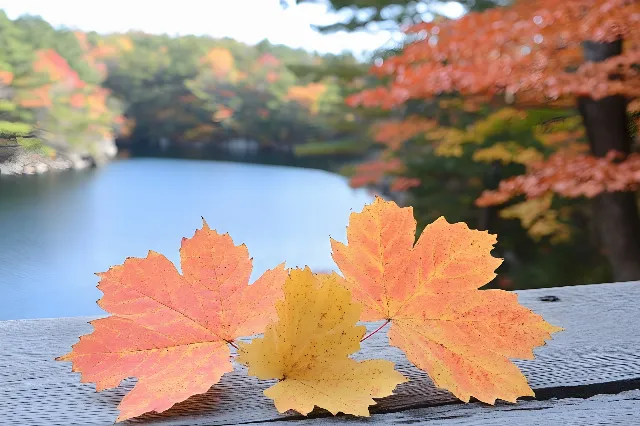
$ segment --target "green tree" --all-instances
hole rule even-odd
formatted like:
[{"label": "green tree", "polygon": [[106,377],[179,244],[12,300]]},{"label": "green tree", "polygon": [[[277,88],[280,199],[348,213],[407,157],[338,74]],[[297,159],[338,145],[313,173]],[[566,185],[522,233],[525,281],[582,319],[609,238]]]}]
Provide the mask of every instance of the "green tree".
[{"label": "green tree", "polygon": [[[331,10],[350,15],[345,21],[327,25],[314,26],[317,30],[327,33],[341,31],[371,30],[376,31],[385,30],[398,31],[401,26],[422,23],[426,19],[431,19],[445,16],[443,5],[449,2],[432,0],[328,0]],[[510,0],[459,0],[456,2],[463,6],[466,11],[481,11],[493,7],[507,4]],[[308,3],[328,3],[324,0],[281,0],[281,4],[286,7],[291,3],[295,4]]]}]

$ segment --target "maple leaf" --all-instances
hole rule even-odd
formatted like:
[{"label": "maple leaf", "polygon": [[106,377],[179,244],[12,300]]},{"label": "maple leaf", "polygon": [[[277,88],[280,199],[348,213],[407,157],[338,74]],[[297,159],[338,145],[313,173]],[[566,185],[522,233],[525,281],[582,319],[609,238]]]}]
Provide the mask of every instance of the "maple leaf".
[{"label": "maple leaf", "polygon": [[353,298],[365,305],[360,320],[367,321],[387,320],[392,323],[388,333],[390,344],[403,350],[410,361],[430,375],[436,385],[450,391],[457,397],[467,403],[472,395],[481,401],[492,404],[498,399],[514,402],[518,396],[534,395],[523,375],[509,358],[534,359],[533,348],[542,344],[561,328],[550,325],[538,315],[518,304],[516,294],[499,290],[477,290],[495,277],[494,269],[503,261],[489,255],[497,238],[485,232],[471,230],[463,223],[450,224],[442,217],[427,226],[414,246],[416,226],[411,207],[401,209],[395,203],[376,198],[375,202],[366,206],[361,213],[352,213],[347,230],[348,245],[332,240],[333,258],[346,278],[345,283],[352,290]]},{"label": "maple leaf", "polygon": [[286,273],[283,264],[266,272],[252,284],[248,285],[253,264],[245,245],[235,246],[230,236],[211,230],[203,219],[203,225],[191,239],[183,238],[180,252],[182,276],[168,258],[151,250],[146,258],[127,258],[124,263],[99,274],[100,280],[98,287],[104,294],[97,304],[114,315],[93,321],[94,331],[80,338],[69,353],[55,360],[73,362],[73,371],[82,373],[81,382],[95,382],[97,391],[118,386],[124,378],[137,377],[138,383],[123,399],[119,406],[120,412],[117,422],[151,411],[161,412],[195,394],[204,393],[226,373],[232,371],[228,344],[238,337],[259,333],[275,315],[274,301],[281,296]]},{"label": "maple leaf", "polygon": [[280,413],[293,409],[305,415],[312,411],[315,405],[326,409],[333,414],[340,412],[362,416],[369,416],[368,407],[376,402],[371,398],[389,396],[395,387],[408,380],[395,370],[392,362],[384,360],[371,360],[359,362],[347,357],[360,349],[360,341],[367,328],[363,326],[356,326],[361,310],[360,306],[352,301],[350,293],[340,282],[342,278],[336,274],[313,274],[309,268],[292,270],[284,286],[285,300],[277,302],[278,321],[267,326],[264,337],[255,339],[249,343],[240,343],[239,362],[249,367],[249,374],[262,379],[278,379],[279,383],[264,391],[265,395],[273,400]]}]

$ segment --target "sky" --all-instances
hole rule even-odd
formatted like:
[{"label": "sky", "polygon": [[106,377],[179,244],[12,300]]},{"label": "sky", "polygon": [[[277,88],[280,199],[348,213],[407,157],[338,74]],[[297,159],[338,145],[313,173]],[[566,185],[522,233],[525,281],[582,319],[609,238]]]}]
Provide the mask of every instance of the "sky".
[{"label": "sky", "polygon": [[[304,4],[282,9],[279,0],[154,0],[0,0],[0,9],[4,9],[10,19],[14,19],[23,14],[39,15],[55,27],[64,26],[71,28],[102,33],[135,30],[153,33],[209,35],[217,38],[228,37],[250,44],[255,44],[266,38],[272,43],[324,53],[338,53],[348,50],[359,56],[366,52],[375,50],[389,41],[393,34],[386,32],[374,34],[367,32],[348,33],[344,32],[327,35],[319,34],[311,28],[311,24],[320,25],[330,24],[341,20],[341,15],[329,13],[326,4]],[[453,2],[446,7],[454,15],[462,11],[458,4]]]}]

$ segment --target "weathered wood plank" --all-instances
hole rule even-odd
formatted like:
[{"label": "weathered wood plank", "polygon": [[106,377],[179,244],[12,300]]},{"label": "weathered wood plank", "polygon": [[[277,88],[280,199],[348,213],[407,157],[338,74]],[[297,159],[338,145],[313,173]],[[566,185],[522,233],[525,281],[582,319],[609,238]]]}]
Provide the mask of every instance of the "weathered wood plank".
[{"label": "weathered wood plank", "polygon": [[[536,350],[536,361],[517,361],[534,389],[541,389],[594,384],[640,378],[640,334],[637,330],[639,316],[636,302],[640,299],[640,285],[635,282],[521,291],[519,297],[521,303],[544,316],[547,321],[566,329],[545,346]],[[96,393],[92,384],[80,384],[78,374],[70,373],[70,364],[55,362],[53,358],[67,352],[80,335],[90,332],[89,317],[0,322],[0,404],[2,416],[0,423],[27,425],[111,425],[117,416],[117,404],[135,382],[131,380],[125,381],[119,388]],[[171,425],[219,425],[269,421],[291,418],[291,415],[279,415],[270,401],[261,393],[271,383],[258,381],[246,376],[244,369],[238,368],[204,395],[195,396],[164,413],[147,415],[131,421],[135,423]],[[413,380],[399,387],[395,395],[381,400],[371,412],[388,412],[453,403],[456,399],[447,392],[434,387],[426,375],[409,364],[402,352],[387,345],[385,333],[380,333],[363,343],[363,350],[357,358],[386,358],[394,361],[401,372]],[[557,297],[559,301],[543,302],[538,299],[550,295]]]},{"label": "weathered wood plank", "polygon": [[[611,395],[597,395],[587,399],[571,398],[540,401],[523,401],[517,404],[499,403],[492,407],[477,403],[448,405],[408,410],[400,412],[373,415],[370,419],[350,421],[349,424],[365,423],[369,426],[394,425],[408,425],[427,424],[431,426],[503,426],[507,425],[528,426],[568,425],[573,426],[598,426],[602,425],[613,426],[617,425],[626,426],[639,424],[640,390],[633,390]],[[309,426],[314,422],[316,426],[337,426],[345,423],[344,418],[337,417],[301,421],[294,424]],[[269,422],[269,426],[293,426],[290,421]],[[257,426],[258,422],[246,425]]]}]

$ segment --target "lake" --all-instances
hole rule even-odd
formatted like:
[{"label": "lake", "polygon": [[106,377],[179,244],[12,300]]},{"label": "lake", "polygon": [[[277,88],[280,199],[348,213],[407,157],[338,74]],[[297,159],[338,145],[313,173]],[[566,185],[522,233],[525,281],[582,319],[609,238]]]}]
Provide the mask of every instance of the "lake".
[{"label": "lake", "polygon": [[0,180],[0,319],[41,318],[105,314],[95,303],[103,294],[96,288],[98,277],[94,275],[124,261],[126,257],[145,257],[149,249],[162,253],[179,266],[179,248],[182,237],[191,237],[205,218],[210,227],[222,233],[229,232],[236,244],[246,243],[253,260],[252,282],[264,271],[286,260],[289,267],[309,266],[315,270],[329,270],[336,266],[331,258],[329,236],[344,241],[350,210],[358,211],[373,198],[364,190],[352,190],[344,177],[319,170],[225,162],[137,158],[117,161],[101,169],[52,173],[34,176],[3,176]]}]

